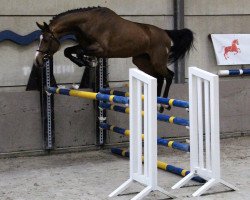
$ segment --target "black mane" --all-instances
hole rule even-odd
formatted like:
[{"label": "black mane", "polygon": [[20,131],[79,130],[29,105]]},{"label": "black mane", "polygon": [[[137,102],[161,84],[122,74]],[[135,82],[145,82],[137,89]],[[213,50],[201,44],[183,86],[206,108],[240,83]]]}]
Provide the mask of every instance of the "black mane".
[{"label": "black mane", "polygon": [[58,14],[53,17],[52,20],[49,21],[51,22],[65,15],[78,12],[82,12],[91,10],[103,8],[99,6],[97,7],[93,7],[79,8],[66,11]]}]

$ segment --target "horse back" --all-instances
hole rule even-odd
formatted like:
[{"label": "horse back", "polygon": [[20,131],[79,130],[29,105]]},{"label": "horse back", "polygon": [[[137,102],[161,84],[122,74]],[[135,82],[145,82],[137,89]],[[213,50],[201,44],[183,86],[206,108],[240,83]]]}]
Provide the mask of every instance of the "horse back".
[{"label": "horse back", "polygon": [[94,12],[89,15],[87,20],[80,24],[79,23],[79,27],[83,33],[83,35],[87,36],[94,41],[96,41],[102,45],[104,49],[106,49],[110,57],[129,57],[140,54],[145,52],[145,50],[149,48],[151,39],[150,38],[151,36],[149,27],[142,24],[137,23],[124,19],[118,15],[114,12],[108,9],[105,9],[105,12]]}]

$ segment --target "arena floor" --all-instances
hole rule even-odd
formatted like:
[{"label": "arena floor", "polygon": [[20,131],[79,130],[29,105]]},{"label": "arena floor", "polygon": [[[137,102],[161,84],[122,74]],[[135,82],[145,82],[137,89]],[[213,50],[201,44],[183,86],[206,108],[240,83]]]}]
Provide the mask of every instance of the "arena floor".
[{"label": "arena floor", "polygon": [[[128,177],[128,169],[129,163],[127,159],[112,155],[109,150],[96,151],[76,153],[60,154],[48,156],[28,157],[23,157],[0,160],[0,200],[43,200],[47,199],[60,200],[98,200],[109,199],[108,194],[122,184]],[[218,186],[205,195],[199,198],[194,198],[190,195],[198,188],[197,183],[191,182],[189,186],[175,191],[169,189],[173,184],[180,180],[180,177],[163,171],[159,170],[159,185],[178,197],[178,199],[198,199],[211,200],[250,199],[250,146],[250,136],[231,138],[221,140],[221,159],[222,177],[227,181],[234,184],[240,191],[233,192],[222,186]],[[189,154],[170,149],[160,148],[158,159],[180,167],[188,168],[189,164]],[[127,200],[132,198],[136,193],[142,189],[141,186],[135,185],[135,187],[129,189],[121,196],[112,198],[118,200]],[[150,195],[147,199],[169,199],[155,192]]]}]

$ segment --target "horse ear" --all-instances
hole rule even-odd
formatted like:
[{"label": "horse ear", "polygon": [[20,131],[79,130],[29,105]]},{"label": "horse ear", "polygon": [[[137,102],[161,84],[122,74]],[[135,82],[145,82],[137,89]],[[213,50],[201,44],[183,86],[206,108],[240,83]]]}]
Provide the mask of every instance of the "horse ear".
[{"label": "horse ear", "polygon": [[44,24],[44,30],[48,32],[50,32],[50,30],[49,26],[45,21]]},{"label": "horse ear", "polygon": [[37,22],[36,21],[37,26],[42,30],[44,30],[44,26],[40,24]]}]

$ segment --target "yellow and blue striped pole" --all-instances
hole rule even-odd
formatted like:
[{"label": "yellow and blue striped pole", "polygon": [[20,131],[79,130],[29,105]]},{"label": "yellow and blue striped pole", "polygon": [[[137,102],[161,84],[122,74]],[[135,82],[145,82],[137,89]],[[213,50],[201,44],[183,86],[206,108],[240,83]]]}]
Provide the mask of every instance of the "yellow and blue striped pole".
[{"label": "yellow and blue striped pole", "polygon": [[73,90],[61,88],[52,87],[48,87],[47,90],[50,93],[54,94],[58,94],[77,97],[88,99],[96,100],[107,101],[116,103],[127,104],[129,103],[129,99],[126,97],[111,95],[104,94],[91,92],[81,91],[77,90]]},{"label": "yellow and blue striped pole", "polygon": [[[189,120],[183,118],[172,116],[170,116],[163,114],[158,113],[157,115],[157,119],[158,121],[162,121],[170,123],[184,126],[188,127],[189,125]],[[100,103],[100,108],[105,109],[111,110],[115,111],[129,114],[129,109],[128,107],[124,107],[116,105],[112,105],[109,103]],[[143,112],[142,110],[142,114],[143,116]]]},{"label": "yellow and blue striped pole", "polygon": [[[182,150],[180,151],[190,152],[190,145],[185,143],[182,143],[165,139],[161,138],[158,138],[157,141],[158,145],[159,145],[172,148],[175,149]],[[127,129],[126,129],[112,125],[110,125],[106,123],[100,123],[100,128],[107,130],[109,130],[119,134],[124,135],[128,137],[129,137],[130,133],[131,132]],[[142,139],[144,139],[144,134],[142,134]]]},{"label": "yellow and blue striped pole", "polygon": [[[157,103],[160,104],[168,105],[172,106],[185,108],[189,108],[189,102],[181,100],[168,98],[158,97],[157,98]],[[100,91],[100,93],[107,94],[117,95],[120,96],[129,97],[129,93],[127,92],[120,91],[108,89],[109,88],[101,88]],[[143,96],[142,97],[143,99]]]},{"label": "yellow and blue striped pole", "polygon": [[[177,167],[173,166],[161,161],[157,161],[157,166],[158,168],[171,173],[184,177],[190,173],[190,171]],[[123,156],[124,157],[128,157],[129,159],[129,152],[126,150],[121,149],[117,148],[111,148],[111,152],[117,155]],[[204,183],[207,181],[202,178],[197,176],[192,179],[193,180],[197,182]]]}]

